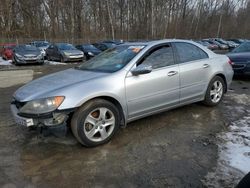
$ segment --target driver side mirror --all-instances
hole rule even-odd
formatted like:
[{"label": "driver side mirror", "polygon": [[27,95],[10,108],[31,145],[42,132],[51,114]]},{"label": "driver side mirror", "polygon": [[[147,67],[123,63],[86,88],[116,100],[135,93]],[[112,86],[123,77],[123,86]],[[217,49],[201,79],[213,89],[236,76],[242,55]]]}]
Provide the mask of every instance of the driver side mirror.
[{"label": "driver side mirror", "polygon": [[137,76],[141,74],[147,74],[151,72],[152,72],[153,69],[151,65],[142,64],[140,65],[139,66],[135,68],[131,71],[132,75]]}]

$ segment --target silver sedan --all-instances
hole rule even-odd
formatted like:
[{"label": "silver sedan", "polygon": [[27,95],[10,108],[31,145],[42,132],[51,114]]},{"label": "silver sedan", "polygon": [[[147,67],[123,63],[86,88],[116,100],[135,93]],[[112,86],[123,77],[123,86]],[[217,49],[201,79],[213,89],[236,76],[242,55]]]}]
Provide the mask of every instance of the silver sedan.
[{"label": "silver sedan", "polygon": [[27,127],[32,126],[42,126],[49,127],[62,126],[69,122],[73,133],[77,140],[82,144],[89,147],[96,146],[108,142],[117,131],[121,127],[134,120],[180,106],[200,101],[209,106],[214,106],[220,103],[232,80],[233,72],[229,59],[225,56],[216,54],[201,45],[190,41],[182,40],[161,40],[143,43],[125,43],[108,50],[79,66],[60,72],[55,73],[35,80],[20,88],[14,93],[11,108],[14,116],[17,123]]}]

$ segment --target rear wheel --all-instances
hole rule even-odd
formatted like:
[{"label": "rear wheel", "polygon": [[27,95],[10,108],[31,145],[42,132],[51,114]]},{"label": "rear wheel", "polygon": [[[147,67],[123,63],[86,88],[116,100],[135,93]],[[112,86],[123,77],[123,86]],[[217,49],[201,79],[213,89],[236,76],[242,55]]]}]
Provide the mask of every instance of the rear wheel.
[{"label": "rear wheel", "polygon": [[119,129],[119,125],[120,121],[119,112],[115,105],[108,101],[101,99],[96,99],[87,103],[76,111],[73,116],[71,122],[71,128],[74,135],[80,143],[88,147],[92,147],[100,145],[108,142],[117,131]]},{"label": "rear wheel", "polygon": [[217,76],[215,76],[210,82],[206,92],[205,98],[203,102],[205,104],[209,106],[214,106],[220,103],[224,95],[225,89],[226,91],[226,86],[224,81],[221,77]]}]

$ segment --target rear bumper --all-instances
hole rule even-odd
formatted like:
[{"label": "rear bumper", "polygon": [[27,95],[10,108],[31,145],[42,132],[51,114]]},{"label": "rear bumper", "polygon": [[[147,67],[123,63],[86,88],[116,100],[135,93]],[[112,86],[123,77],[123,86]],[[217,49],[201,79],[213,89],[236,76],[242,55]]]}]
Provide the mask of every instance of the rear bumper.
[{"label": "rear bumper", "polygon": [[233,66],[234,74],[237,75],[250,75],[250,63],[245,63],[247,64],[241,63],[234,63]]}]

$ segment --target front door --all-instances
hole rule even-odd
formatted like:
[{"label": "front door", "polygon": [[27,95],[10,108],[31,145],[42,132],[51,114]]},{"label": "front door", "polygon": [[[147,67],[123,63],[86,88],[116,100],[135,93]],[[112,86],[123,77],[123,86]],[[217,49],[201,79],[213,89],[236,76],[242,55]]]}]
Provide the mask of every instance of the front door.
[{"label": "front door", "polygon": [[150,50],[145,57],[136,64],[136,66],[140,66],[140,64],[152,65],[153,71],[147,74],[143,74],[136,76],[129,73],[126,78],[125,82],[126,88],[126,93],[129,119],[131,119],[149,114],[179,103],[179,65],[175,64],[172,47],[168,44],[163,45]]}]

